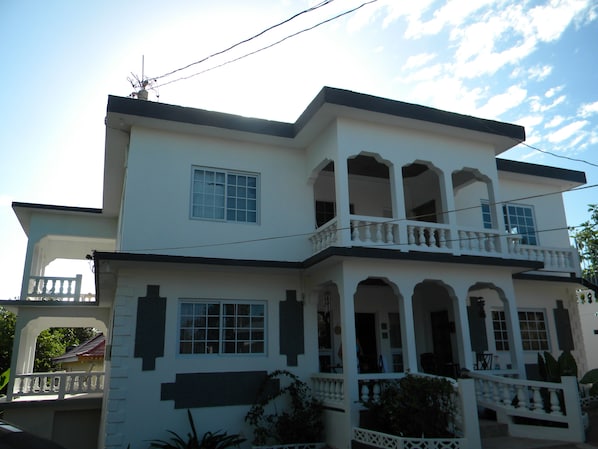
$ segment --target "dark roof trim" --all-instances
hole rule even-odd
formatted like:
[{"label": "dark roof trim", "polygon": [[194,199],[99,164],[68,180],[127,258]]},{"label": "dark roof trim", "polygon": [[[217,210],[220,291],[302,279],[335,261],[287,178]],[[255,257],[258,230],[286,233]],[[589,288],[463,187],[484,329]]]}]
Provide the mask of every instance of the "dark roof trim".
[{"label": "dark roof trim", "polygon": [[532,281],[555,282],[562,282],[566,284],[576,284],[583,285],[589,288],[596,289],[596,286],[589,282],[572,274],[570,277],[560,276],[552,276],[548,274],[539,274],[519,273],[515,273],[512,278],[522,281]]},{"label": "dark roof trim", "polygon": [[536,176],[555,179],[583,184],[587,182],[585,172],[561,168],[511,160],[496,158],[496,164],[498,171],[506,171],[520,174]]},{"label": "dark roof trim", "polygon": [[522,126],[464,115],[428,107],[330,87],[323,87],[294,124],[246,117],[230,114],[121,97],[108,96],[107,112],[117,113],[164,120],[229,129],[288,138],[294,138],[326,103],[411,119],[434,123],[507,137],[519,141],[525,141],[525,131]]},{"label": "dark roof trim", "polygon": [[525,130],[522,126],[455,113],[434,108],[385,98],[332,87],[324,87],[309,105],[295,124],[297,132],[306,124],[315,113],[319,109],[326,103],[332,104],[405,118],[429,122],[512,138],[519,141],[525,141]]},{"label": "dark roof trim", "polygon": [[107,112],[118,113],[136,116],[177,122],[198,125],[208,126],[287,138],[293,138],[295,134],[292,124],[287,123],[247,117],[224,113],[180,106],[121,97],[109,96],[107,108]]},{"label": "dark roof trim", "polygon": [[16,208],[23,208],[44,210],[53,211],[67,212],[86,213],[101,214],[103,209],[82,207],[64,206],[32,203],[14,202],[12,204],[13,211]]},{"label": "dark roof trim", "polygon": [[110,261],[124,261],[147,262],[170,263],[195,264],[205,264],[210,265],[233,266],[256,267],[273,268],[280,268],[301,269],[303,265],[299,262],[278,261],[258,260],[251,260],[216,258],[186,256],[164,255],[136,253],[114,252],[104,252],[94,251],[94,260],[99,261],[103,260]]},{"label": "dark roof trim", "polygon": [[369,258],[395,260],[404,260],[428,262],[455,263],[463,264],[484,265],[507,267],[521,267],[526,269],[535,270],[545,267],[542,261],[528,261],[517,259],[506,259],[494,257],[489,257],[465,255],[455,255],[444,253],[433,253],[413,251],[409,252],[404,252],[388,249],[357,247],[329,247],[304,261],[304,265],[306,268],[317,264],[331,257],[336,256]]},{"label": "dark roof trim", "polygon": [[329,258],[336,256],[396,260],[402,260],[467,264],[513,267],[514,266],[532,270],[543,268],[543,262],[537,261],[527,261],[516,259],[509,259],[463,255],[458,256],[443,253],[409,252],[400,252],[395,250],[374,248],[354,247],[330,247],[302,262],[277,261],[265,260],[249,260],[182,256],[132,253],[102,252],[94,251],[94,258],[96,262],[101,260],[114,261],[154,262],[169,263],[203,264],[212,265],[269,268],[303,269],[311,267]]}]

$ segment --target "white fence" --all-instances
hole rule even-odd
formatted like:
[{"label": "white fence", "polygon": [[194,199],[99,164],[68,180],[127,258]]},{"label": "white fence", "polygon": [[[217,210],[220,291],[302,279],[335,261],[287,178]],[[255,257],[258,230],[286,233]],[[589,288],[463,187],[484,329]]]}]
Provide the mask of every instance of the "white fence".
[{"label": "white fence", "polygon": [[43,373],[19,374],[15,376],[12,394],[12,398],[18,397],[31,396],[57,395],[58,399],[62,399],[67,395],[72,395],[86,393],[102,393],[104,389],[104,372],[91,371],[87,372],[82,371],[80,372],[57,372]]}]

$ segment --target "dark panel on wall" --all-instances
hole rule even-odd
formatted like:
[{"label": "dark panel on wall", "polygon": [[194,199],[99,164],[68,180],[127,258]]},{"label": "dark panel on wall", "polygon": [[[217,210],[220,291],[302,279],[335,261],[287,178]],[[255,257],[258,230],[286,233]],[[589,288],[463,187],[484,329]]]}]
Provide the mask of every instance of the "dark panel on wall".
[{"label": "dark panel on wall", "polygon": [[145,297],[139,297],[137,311],[137,317],[134,354],[135,358],[142,358],[142,371],[155,370],[155,359],[164,355],[165,324],[166,302],[166,298],[158,296],[160,287],[156,285],[147,285],[147,292]]},{"label": "dark panel on wall", "polygon": [[304,329],[303,304],[297,301],[297,292],[294,290],[287,290],[286,295],[286,301],[280,302],[279,313],[280,354],[287,356],[287,366],[298,366],[297,356],[304,353]]},{"label": "dark panel on wall", "polygon": [[468,319],[470,331],[470,338],[472,350],[477,353],[482,353],[488,350],[487,329],[486,327],[485,316],[482,315],[483,311],[476,303],[475,305],[467,307]]},{"label": "dark panel on wall", "polygon": [[[267,371],[249,371],[244,372],[202,373],[187,373],[177,374],[175,383],[162,383],[161,388],[161,400],[175,400],[175,409],[238,405],[248,405],[254,403],[267,375]],[[278,380],[273,380],[266,388],[267,393],[276,392],[280,386]]]},{"label": "dark panel on wall", "polygon": [[556,302],[557,308],[553,309],[554,317],[556,326],[559,349],[563,351],[572,351],[575,349],[573,339],[569,314],[568,310],[563,307],[563,300],[557,300]]}]

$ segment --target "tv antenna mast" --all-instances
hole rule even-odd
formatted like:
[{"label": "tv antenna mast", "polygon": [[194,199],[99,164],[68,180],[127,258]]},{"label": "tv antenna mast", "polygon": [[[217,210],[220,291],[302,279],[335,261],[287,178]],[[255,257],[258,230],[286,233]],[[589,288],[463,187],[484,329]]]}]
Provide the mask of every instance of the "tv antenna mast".
[{"label": "tv antenna mast", "polygon": [[135,90],[128,96],[142,100],[148,100],[148,90],[153,90],[155,95],[159,100],[159,95],[156,89],[152,85],[157,81],[154,79],[149,79],[145,77],[144,59],[144,55],[142,55],[141,79],[135,73],[131,73],[132,77],[128,77],[127,79]]}]

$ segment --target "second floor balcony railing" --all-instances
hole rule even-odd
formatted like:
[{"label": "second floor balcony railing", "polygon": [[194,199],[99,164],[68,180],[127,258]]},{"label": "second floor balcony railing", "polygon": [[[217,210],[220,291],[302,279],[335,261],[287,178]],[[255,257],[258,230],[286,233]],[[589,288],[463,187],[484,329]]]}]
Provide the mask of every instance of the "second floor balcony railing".
[{"label": "second floor balcony railing", "polygon": [[26,301],[51,301],[75,303],[95,303],[96,299],[94,294],[81,294],[82,275],[77,275],[74,277],[62,277],[30,276],[26,295]]},{"label": "second floor balcony railing", "polygon": [[82,371],[78,372],[51,372],[41,373],[19,374],[15,376],[14,387],[12,392],[11,399],[18,397],[39,397],[51,395],[57,395],[58,399],[62,399],[69,395],[74,395],[88,393],[103,393],[104,389],[104,381],[105,373],[98,371]]},{"label": "second floor balcony railing", "polygon": [[317,253],[331,246],[357,246],[393,249],[401,251],[423,251],[428,252],[476,255],[492,257],[499,257],[543,262],[545,270],[550,271],[579,273],[579,257],[574,247],[548,247],[522,244],[520,235],[502,235],[498,230],[457,226],[447,224],[408,220],[399,221],[386,218],[350,215],[350,232],[343,234],[350,237],[350,241],[343,241],[341,230],[337,216],[317,229],[310,238],[313,254]]}]

